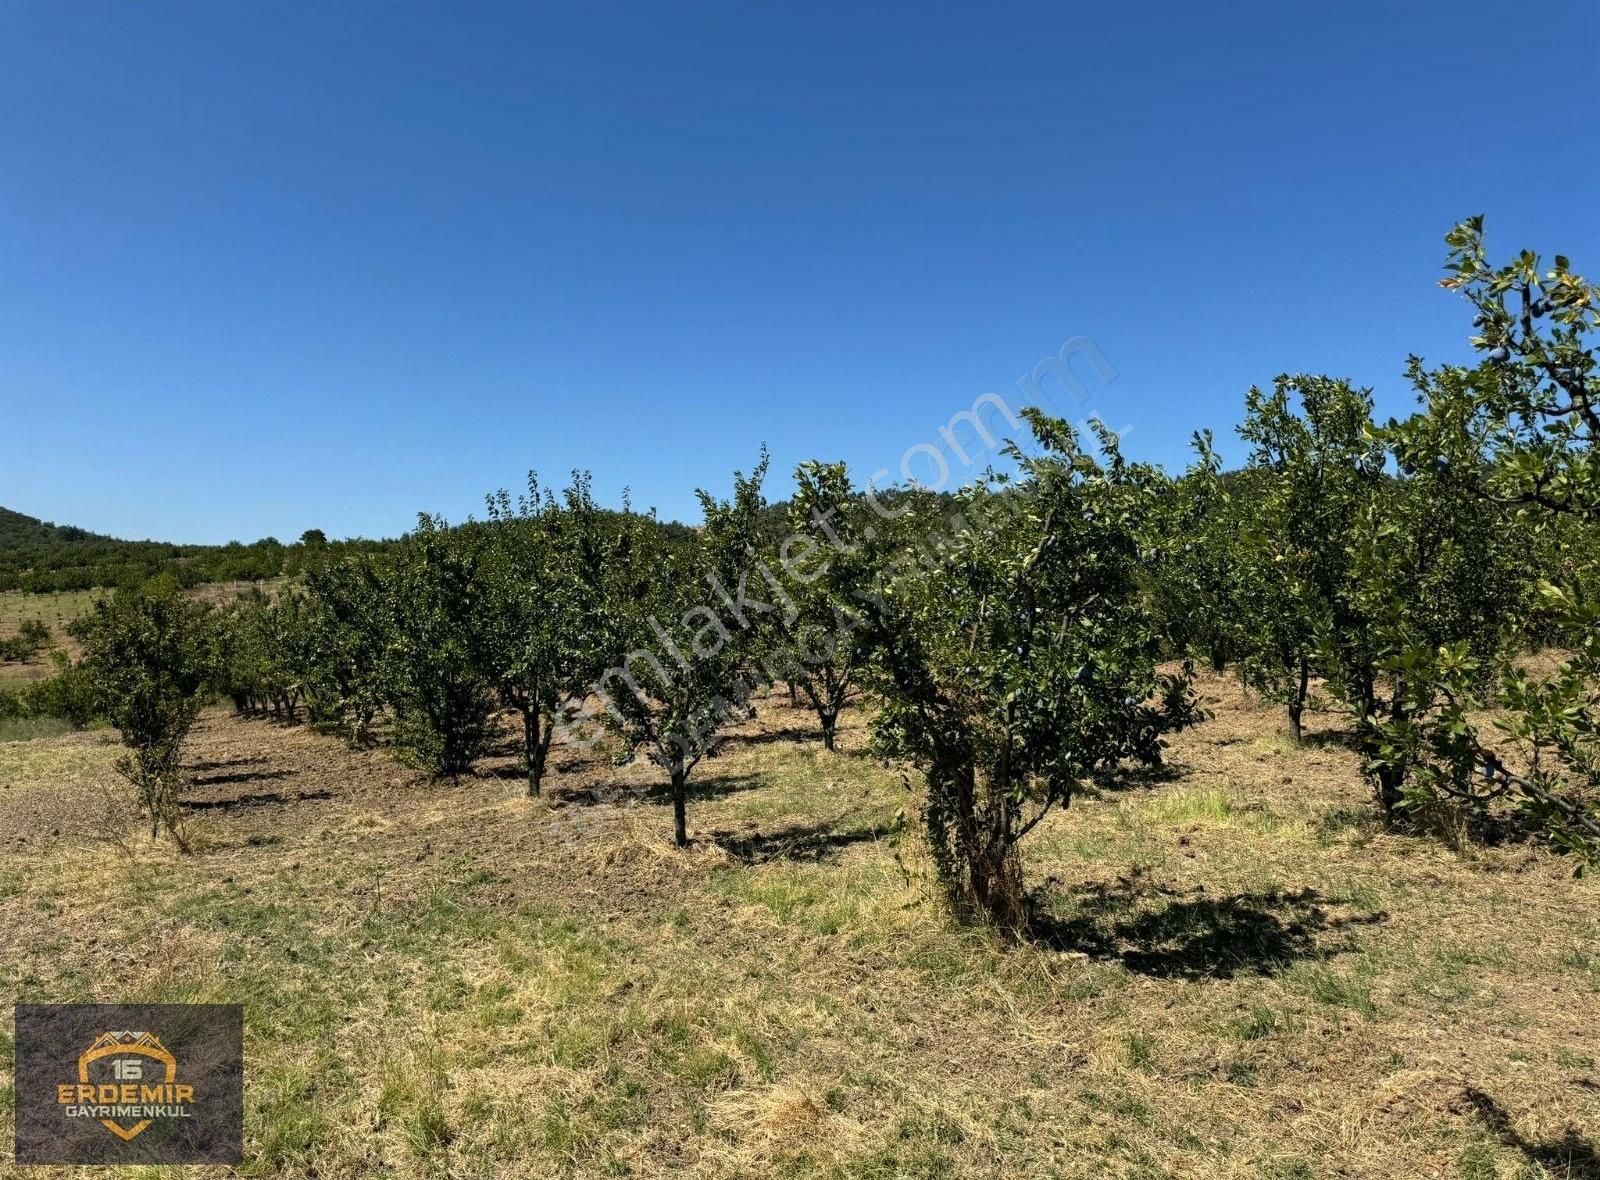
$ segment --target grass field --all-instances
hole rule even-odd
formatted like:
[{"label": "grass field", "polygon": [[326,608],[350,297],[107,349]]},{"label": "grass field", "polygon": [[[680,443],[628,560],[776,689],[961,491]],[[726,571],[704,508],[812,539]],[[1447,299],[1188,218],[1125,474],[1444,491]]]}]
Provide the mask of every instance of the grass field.
[{"label": "grass field", "polygon": [[31,620],[42,621],[57,633],[63,632],[69,623],[92,609],[95,602],[107,593],[104,589],[37,594],[14,591],[0,592],[0,637],[16,634],[24,623]]},{"label": "grass field", "polygon": [[[74,620],[92,610],[95,602],[107,592],[102,589],[41,594],[33,594],[14,591],[0,592],[0,639],[16,635],[25,623],[34,620],[42,621],[50,629],[53,644],[73,650],[73,645],[66,632],[67,626]],[[33,680],[41,679],[51,674],[53,667],[47,653],[41,652],[32,659],[22,662],[0,660],[0,689],[17,688]]]},{"label": "grass field", "polygon": [[[110,592],[103,589],[36,594],[13,591],[0,592],[0,639],[17,634],[25,622],[38,619],[51,629],[53,644],[76,656],[78,649],[66,631],[70,623],[91,611],[95,603]],[[41,653],[27,662],[0,661],[0,689],[18,688],[30,681],[43,678],[53,673],[53,666],[47,653]],[[189,592],[195,598],[216,603],[227,602],[257,583],[227,582],[197,586]],[[261,584],[270,590],[283,582],[279,579]]]},{"label": "grass field", "polygon": [[1037,943],[1012,949],[950,925],[936,906],[916,840],[894,834],[906,798],[899,774],[868,757],[859,713],[832,755],[810,738],[810,718],[777,698],[696,776],[690,852],[670,849],[670,808],[647,789],[654,773],[555,750],[555,787],[544,801],[524,800],[509,755],[458,785],[427,783],[380,751],[353,753],[315,733],[207,714],[188,751],[198,855],[186,859],[120,831],[109,735],[79,733],[0,745],[0,993],[13,1000],[241,1001],[247,1008],[246,1176],[544,1176],[1589,1177],[1600,1175],[1600,887],[1551,854],[1517,845],[1460,857],[1432,842],[1379,832],[1341,734],[1325,728],[1298,750],[1228,681],[1204,684],[1214,720],[1176,741],[1169,771],[1106,784],[1030,836],[1029,879],[1048,900]]}]

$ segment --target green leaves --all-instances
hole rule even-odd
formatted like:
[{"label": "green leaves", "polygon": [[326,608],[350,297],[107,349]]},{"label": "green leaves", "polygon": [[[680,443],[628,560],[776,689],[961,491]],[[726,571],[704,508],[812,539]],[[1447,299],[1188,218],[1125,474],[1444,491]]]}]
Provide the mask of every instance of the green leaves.
[{"label": "green leaves", "polygon": [[215,671],[215,627],[208,608],[183,597],[172,581],[164,579],[120,591],[111,599],[98,602],[93,613],[73,628],[84,647],[84,664],[106,716],[118,731],[130,753],[119,763],[119,770],[132,783],[149,820],[153,837],[164,827],[184,846],[178,811],[179,771],[182,744],[202,705]]},{"label": "green leaves", "polygon": [[518,712],[523,724],[523,750],[530,795],[539,793],[547,753],[556,725],[580,704],[611,659],[616,636],[606,605],[607,577],[618,547],[615,535],[608,535],[593,498],[589,473],[576,471],[560,499],[540,488],[536,475],[529,473],[527,492],[514,507],[504,490],[488,500],[489,522],[476,528],[484,547],[478,573],[481,589],[470,626],[475,661],[503,705]]},{"label": "green leaves", "polygon": [[699,494],[706,520],[700,531],[681,543],[671,542],[654,519],[625,513],[609,585],[607,621],[615,663],[602,674],[599,687],[608,720],[629,743],[669,773],[674,797],[677,842],[687,844],[684,782],[701,760],[714,750],[721,729],[749,715],[749,694],[766,676],[757,663],[765,630],[775,614],[786,614],[793,606],[774,594],[758,560],[765,503],[761,490],[768,463],[765,451],[750,476],[735,471],[733,495],[725,500],[703,490]]},{"label": "green leaves", "polygon": [[386,600],[389,640],[386,655],[390,693],[396,714],[396,738],[418,763],[437,775],[455,777],[469,772],[488,744],[493,706],[491,687],[481,665],[475,626],[481,618],[485,540],[479,528],[451,528],[442,520],[423,515],[415,531],[402,541],[396,554]]},{"label": "green leaves", "polygon": [[766,631],[762,655],[769,670],[797,686],[816,712],[825,748],[834,748],[836,722],[863,672],[867,657],[864,630],[873,565],[879,555],[873,540],[888,523],[876,518],[852,486],[844,463],[801,463],[795,470],[796,491],[789,504],[788,534],[776,545],[774,567],[781,570],[787,594],[793,604],[792,620]]},{"label": "green leaves", "polygon": [[1130,761],[1159,762],[1164,734],[1197,718],[1187,673],[1163,677],[1154,672],[1161,639],[1142,601],[1140,527],[1156,506],[1163,484],[1157,472],[1122,460],[1113,437],[1102,435],[1102,462],[1081,450],[1068,424],[1029,410],[1030,424],[1044,453],[1036,458],[1014,451],[1021,479],[981,482],[920,516],[886,564],[880,611],[873,617],[874,682],[884,702],[875,727],[881,751],[914,761],[928,778],[925,825],[954,906],[1014,930],[1026,922],[1016,844],[1053,805],[1067,803],[1081,781]]},{"label": "green leaves", "polygon": [[[1481,823],[1496,806],[1543,832],[1560,846],[1592,856],[1600,852],[1600,764],[1596,720],[1600,616],[1593,607],[1600,533],[1600,407],[1594,394],[1596,294],[1561,255],[1542,276],[1538,257],[1525,250],[1500,267],[1489,263],[1483,241],[1483,219],[1477,216],[1451,230],[1444,286],[1461,292],[1474,309],[1472,346],[1485,355],[1477,369],[1446,366],[1428,371],[1413,357],[1411,373],[1426,410],[1388,433],[1404,465],[1436,477],[1418,484],[1420,506],[1404,524],[1437,539],[1436,518],[1453,522],[1455,536],[1432,547],[1445,574],[1420,585],[1406,572],[1400,585],[1418,617],[1443,609],[1459,642],[1439,648],[1437,658],[1405,667],[1407,717],[1383,722],[1396,768],[1411,775],[1407,800],[1420,809],[1448,801]],[[1551,672],[1536,677],[1517,663],[1527,645],[1551,643],[1567,654]],[[1502,712],[1486,733],[1475,710],[1495,706]],[[1490,644],[1484,631],[1491,621],[1501,624],[1504,642]],[[1485,600],[1498,597],[1502,609],[1496,619]]]},{"label": "green leaves", "polygon": [[364,554],[325,561],[310,570],[305,579],[306,609],[303,615],[312,670],[307,683],[314,718],[340,726],[353,746],[369,739],[372,723],[391,695],[387,655],[391,636],[389,622],[390,572],[385,564]]}]

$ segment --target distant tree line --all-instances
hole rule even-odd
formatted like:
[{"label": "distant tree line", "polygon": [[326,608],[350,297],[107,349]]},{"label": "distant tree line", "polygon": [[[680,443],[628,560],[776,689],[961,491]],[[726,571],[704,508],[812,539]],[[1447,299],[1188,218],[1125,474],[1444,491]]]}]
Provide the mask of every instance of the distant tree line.
[{"label": "distant tree line", "polygon": [[261,581],[296,575],[327,553],[365,550],[383,543],[367,541],[328,541],[320,530],[308,530],[297,543],[285,544],[271,537],[250,544],[184,545],[150,541],[126,541],[97,535],[79,528],[50,524],[0,507],[0,591],[43,593],[119,587],[167,576],[183,588],[228,581]]},{"label": "distant tree line", "polygon": [[[361,539],[329,540],[321,529],[306,530],[297,542],[284,543],[271,536],[249,544],[233,541],[217,546],[122,540],[100,536],[75,527],[54,525],[0,507],[0,592],[50,593],[128,586],[167,577],[182,589],[227,582],[271,581],[283,577],[296,577],[334,557],[381,550],[392,541]],[[680,539],[694,530],[678,522],[662,522],[663,531]]]}]

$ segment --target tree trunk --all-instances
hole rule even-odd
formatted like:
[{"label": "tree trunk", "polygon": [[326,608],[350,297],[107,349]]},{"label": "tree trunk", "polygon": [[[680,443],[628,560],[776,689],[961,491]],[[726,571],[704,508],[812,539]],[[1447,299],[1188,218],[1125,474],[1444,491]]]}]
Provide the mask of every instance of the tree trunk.
[{"label": "tree trunk", "polygon": [[688,846],[686,819],[686,776],[681,762],[676,762],[671,768],[671,787],[674,811],[675,845],[680,849]]},{"label": "tree trunk", "polygon": [[[1380,765],[1376,784],[1379,804],[1387,821],[1392,822],[1396,810],[1402,802],[1402,786],[1405,776],[1405,768],[1389,765]],[[1403,685],[1397,681],[1389,711],[1390,719],[1397,722],[1405,720],[1406,712],[1401,702]]]},{"label": "tree trunk", "polygon": [[524,731],[524,750],[527,773],[527,795],[531,798],[540,796],[543,767],[543,752],[541,748],[540,719],[537,708],[523,709]]},{"label": "tree trunk", "polygon": [[1376,776],[1376,790],[1377,800],[1386,822],[1393,822],[1394,813],[1401,801],[1401,774],[1392,767],[1380,767]]},{"label": "tree trunk", "polygon": [[1303,656],[1300,661],[1298,686],[1288,705],[1288,715],[1290,731],[1293,740],[1298,746],[1303,740],[1303,714],[1308,692],[1309,678],[1309,662]]},{"label": "tree trunk", "polygon": [[1012,844],[996,834],[969,858],[970,880],[975,902],[998,929],[1009,935],[1020,935],[1028,927],[1020,872]]},{"label": "tree trunk", "polygon": [[789,704],[791,708],[798,708],[797,692],[797,688],[794,680],[788,681]]},{"label": "tree trunk", "polygon": [[823,713],[819,715],[821,725],[824,748],[829,751],[835,750],[835,738],[837,714]]}]

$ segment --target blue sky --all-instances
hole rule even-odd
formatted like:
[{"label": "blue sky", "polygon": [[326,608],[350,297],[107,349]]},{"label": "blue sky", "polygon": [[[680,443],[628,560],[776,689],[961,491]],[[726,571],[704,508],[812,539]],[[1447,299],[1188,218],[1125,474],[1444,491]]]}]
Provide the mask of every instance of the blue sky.
[{"label": "blue sky", "polygon": [[400,533],[420,508],[462,518],[493,488],[588,466],[601,493],[692,520],[696,484],[719,488],[767,442],[780,476],[803,457],[844,458],[863,472],[889,466],[986,390],[1014,397],[1017,380],[1074,336],[1091,336],[1118,373],[1083,406],[1124,428],[1133,455],[1181,467],[1191,431],[1210,424],[1229,445],[1246,387],[1285,369],[1335,372],[1376,387],[1385,410],[1405,409],[1404,356],[1464,357],[1467,316],[1436,284],[1444,233],[1458,217],[1482,211],[1501,252],[1529,246],[1600,269],[1593,210],[1600,155],[1586,99],[1600,44],[1600,8],[1559,2],[1521,19],[1503,5],[677,5],[73,3],[12,0],[0,13],[0,505],[118,535],[184,540]]}]

